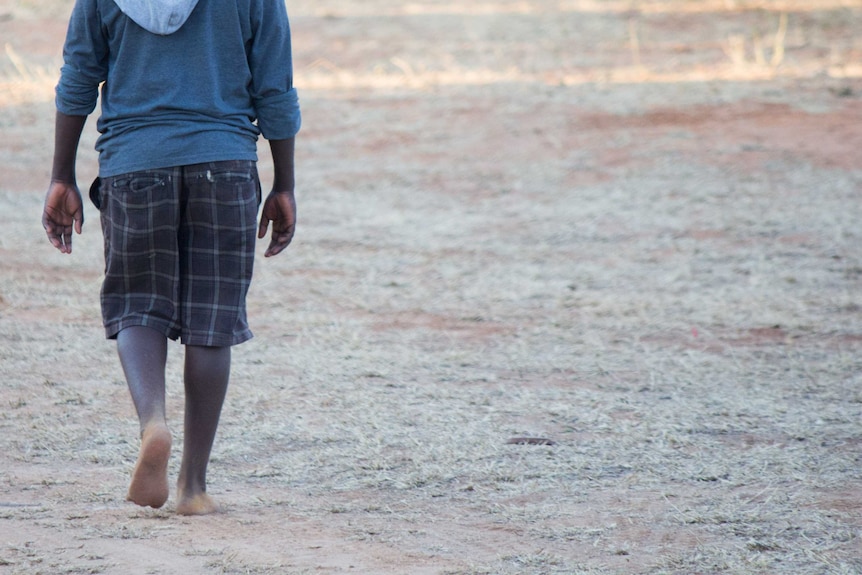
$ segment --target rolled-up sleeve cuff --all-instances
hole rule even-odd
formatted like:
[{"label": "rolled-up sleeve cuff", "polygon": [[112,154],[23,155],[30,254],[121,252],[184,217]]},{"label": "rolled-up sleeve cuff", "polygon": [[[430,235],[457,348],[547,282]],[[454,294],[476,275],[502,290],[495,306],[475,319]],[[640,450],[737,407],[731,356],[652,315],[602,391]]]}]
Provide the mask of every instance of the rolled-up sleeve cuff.
[{"label": "rolled-up sleeve cuff", "polygon": [[65,115],[86,116],[94,111],[98,98],[98,83],[69,66],[63,66],[61,73],[61,77],[56,89],[56,96],[55,101],[57,110]]},{"label": "rolled-up sleeve cuff", "polygon": [[255,103],[258,125],[264,138],[271,140],[291,139],[299,132],[301,125],[301,115],[297,92],[295,88],[291,88],[290,90],[279,94],[258,99]]}]

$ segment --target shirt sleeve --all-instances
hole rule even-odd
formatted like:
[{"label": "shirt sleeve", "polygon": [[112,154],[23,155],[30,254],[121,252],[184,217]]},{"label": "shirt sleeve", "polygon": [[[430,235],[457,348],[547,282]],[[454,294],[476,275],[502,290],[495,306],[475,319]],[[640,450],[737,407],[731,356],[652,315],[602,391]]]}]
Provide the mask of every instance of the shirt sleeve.
[{"label": "shirt sleeve", "polygon": [[103,33],[96,0],[77,0],[71,15],[63,52],[64,63],[61,69],[60,79],[56,89],[56,107],[59,112],[69,115],[89,115],[95,108],[97,102],[99,85],[107,78],[108,64],[108,45]]},{"label": "shirt sleeve", "polygon": [[283,0],[257,0],[253,2],[255,8],[252,15],[253,36],[249,53],[249,63],[252,75],[251,93],[259,127],[264,138],[271,140],[287,139],[297,135],[301,125],[301,116],[297,92],[293,85],[291,38],[286,6]]}]

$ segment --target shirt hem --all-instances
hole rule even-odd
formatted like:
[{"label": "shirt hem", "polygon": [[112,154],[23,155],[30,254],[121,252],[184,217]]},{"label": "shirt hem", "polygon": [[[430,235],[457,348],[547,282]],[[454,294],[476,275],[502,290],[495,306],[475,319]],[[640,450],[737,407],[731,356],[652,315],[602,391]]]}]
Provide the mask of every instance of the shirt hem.
[{"label": "shirt hem", "polygon": [[99,171],[99,176],[103,178],[112,177],[147,170],[153,170],[213,162],[236,160],[258,161],[258,155],[254,152],[238,152],[240,153],[204,154],[159,160],[154,160],[143,162],[117,164],[113,163],[100,164]]}]

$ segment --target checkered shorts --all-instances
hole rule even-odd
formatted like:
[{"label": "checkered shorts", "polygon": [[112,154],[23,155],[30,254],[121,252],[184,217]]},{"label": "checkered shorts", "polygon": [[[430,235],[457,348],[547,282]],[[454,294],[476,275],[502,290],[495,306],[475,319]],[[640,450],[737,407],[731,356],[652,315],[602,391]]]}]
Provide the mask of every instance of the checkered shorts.
[{"label": "checkered shorts", "polygon": [[102,179],[92,199],[100,206],[106,266],[101,295],[102,314],[107,337],[113,340],[122,329],[133,326],[148,326],[188,345],[221,347],[238,344],[253,337],[246,319],[246,297],[252,277],[257,215],[260,199],[260,187],[255,163],[250,161],[226,161],[136,172]]}]

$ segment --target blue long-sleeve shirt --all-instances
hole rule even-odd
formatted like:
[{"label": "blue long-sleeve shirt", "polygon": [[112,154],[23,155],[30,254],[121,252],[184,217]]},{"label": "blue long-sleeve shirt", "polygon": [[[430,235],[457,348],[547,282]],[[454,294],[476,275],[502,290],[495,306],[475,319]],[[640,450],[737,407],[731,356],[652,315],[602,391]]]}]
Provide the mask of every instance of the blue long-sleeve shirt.
[{"label": "blue long-sleeve shirt", "polygon": [[256,144],[259,134],[270,140],[292,138],[300,128],[300,109],[293,84],[290,32],[285,4],[277,0],[201,0],[178,31],[165,36],[148,32],[123,13],[113,0],[77,0],[71,17],[64,50],[64,63],[56,93],[57,110],[68,115],[89,115],[95,108],[101,83],[101,114],[97,125],[100,135],[95,146],[99,152],[100,176],[107,177],[140,170],[223,160],[257,160]]}]

